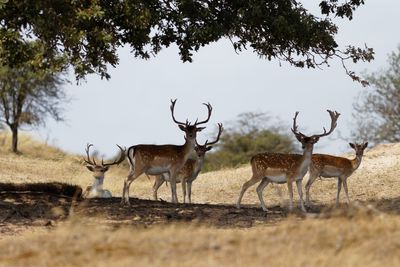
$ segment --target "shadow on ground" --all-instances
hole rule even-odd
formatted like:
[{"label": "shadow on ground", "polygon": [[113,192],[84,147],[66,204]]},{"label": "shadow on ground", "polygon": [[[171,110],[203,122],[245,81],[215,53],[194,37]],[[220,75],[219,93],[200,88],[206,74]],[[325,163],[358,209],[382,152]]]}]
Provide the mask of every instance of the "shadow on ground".
[{"label": "shadow on ground", "polygon": [[[130,207],[120,205],[121,198],[99,199],[90,199],[78,201],[68,197],[57,196],[45,193],[2,192],[0,196],[0,234],[12,234],[31,227],[50,227],[72,216],[80,216],[95,218],[96,223],[101,223],[115,227],[126,225],[141,227],[149,227],[153,225],[176,223],[187,223],[225,228],[243,228],[250,227],[260,224],[275,224],[286,218],[288,214],[287,210],[277,206],[268,208],[271,210],[267,213],[257,206],[248,206],[238,209],[233,205],[205,204],[173,204],[168,202],[147,200],[132,198]],[[300,219],[309,216],[323,218],[334,216],[351,216],[356,204],[349,207],[345,204],[338,208],[315,203],[306,215],[297,210],[293,214]],[[366,207],[373,212],[379,212],[400,215],[400,196],[399,198],[374,200],[363,202],[357,202],[358,206]]]}]

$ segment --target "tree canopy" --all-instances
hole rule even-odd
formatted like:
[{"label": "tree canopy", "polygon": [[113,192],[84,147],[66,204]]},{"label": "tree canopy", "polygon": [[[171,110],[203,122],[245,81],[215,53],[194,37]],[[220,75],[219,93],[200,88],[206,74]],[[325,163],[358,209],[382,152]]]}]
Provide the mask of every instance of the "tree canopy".
[{"label": "tree canopy", "polygon": [[346,68],[345,61],[369,61],[373,59],[373,50],[367,47],[359,48],[350,45],[340,48],[334,39],[339,29],[332,20],[333,16],[352,20],[355,11],[365,0],[349,0],[345,1],[327,0],[319,2],[321,15],[317,16],[309,12],[298,0],[253,0],[249,1],[235,0],[143,0],[127,1],[84,0],[80,1],[68,0],[1,0],[0,5],[0,57],[3,64],[14,66],[33,59],[29,51],[24,49],[25,41],[37,38],[44,45],[46,58],[58,57],[61,52],[73,67],[78,80],[85,77],[88,73],[96,73],[108,79],[107,65],[116,66],[118,63],[117,48],[129,45],[134,57],[147,59],[156,54],[164,48],[174,44],[178,46],[181,59],[190,62],[194,52],[198,51],[201,47],[224,38],[230,39],[235,50],[239,52],[245,49],[250,49],[260,56],[269,60],[276,58],[298,67],[314,68],[329,64],[331,60],[337,59],[343,62],[346,72],[355,80],[362,82],[356,74]]},{"label": "tree canopy", "polygon": [[356,122],[352,134],[353,138],[368,141],[374,144],[385,142],[400,142],[400,45],[397,50],[391,53],[388,57],[388,66],[383,70],[365,75],[372,87],[362,91],[354,105],[355,112],[352,114]]},{"label": "tree canopy", "polygon": [[[4,124],[8,126],[12,133],[12,146],[11,148],[14,153],[18,152],[18,131],[21,126],[36,126],[45,124],[45,119],[48,115],[52,117],[56,120],[61,120],[61,106],[67,99],[61,87],[61,85],[67,81],[63,76],[65,70],[59,67],[63,59],[56,59],[55,62],[38,60],[38,61],[33,60],[12,68],[6,65],[0,66],[0,124]],[[26,43],[26,48],[39,58],[43,55],[41,45],[34,41]]]}]

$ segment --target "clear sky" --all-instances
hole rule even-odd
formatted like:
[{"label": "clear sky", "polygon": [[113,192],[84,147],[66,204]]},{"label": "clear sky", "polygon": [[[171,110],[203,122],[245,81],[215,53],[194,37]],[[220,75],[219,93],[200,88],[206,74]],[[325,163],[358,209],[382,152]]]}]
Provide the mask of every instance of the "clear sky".
[{"label": "clear sky", "polygon": [[[170,99],[178,98],[175,113],[177,119],[193,121],[198,117],[202,120],[206,115],[206,108],[200,103],[209,102],[213,105],[213,113],[207,128],[197,137],[201,142],[208,137],[207,133],[213,132],[217,123],[234,120],[241,112],[263,111],[280,118],[289,128],[295,111],[300,111],[298,122],[300,130],[306,134],[320,132],[324,126],[329,127],[330,120],[326,109],[338,110],[341,114],[337,129],[346,138],[352,128],[352,105],[360,91],[366,90],[347,76],[339,61],[332,62],[331,66],[313,70],[295,68],[284,62],[263,60],[249,50],[236,55],[229,41],[222,40],[203,48],[193,56],[194,63],[184,63],[180,62],[177,47],[166,48],[154,58],[146,61],[134,58],[127,47],[120,50],[120,64],[114,69],[110,67],[111,80],[102,80],[96,75],[89,75],[86,81],[77,86],[71,74],[71,84],[65,86],[66,92],[73,99],[65,108],[65,122],[58,123],[49,120],[46,127],[33,132],[35,136],[66,151],[83,154],[86,143],[91,142],[101,154],[110,157],[118,152],[116,144],[128,146],[140,143],[163,144],[168,143],[181,145],[184,141],[183,134],[172,120],[169,109]],[[371,63],[349,64],[350,70],[373,72],[385,67],[388,53],[394,51],[400,43],[400,0],[367,0],[365,5],[358,8],[352,21],[335,19],[339,26],[337,41],[343,47],[348,44],[364,47],[364,43],[375,50],[375,60]],[[339,139],[336,131],[331,138],[323,138],[315,147],[315,152],[337,154],[350,151],[346,140]],[[318,10],[318,1],[303,1],[310,10]]]}]

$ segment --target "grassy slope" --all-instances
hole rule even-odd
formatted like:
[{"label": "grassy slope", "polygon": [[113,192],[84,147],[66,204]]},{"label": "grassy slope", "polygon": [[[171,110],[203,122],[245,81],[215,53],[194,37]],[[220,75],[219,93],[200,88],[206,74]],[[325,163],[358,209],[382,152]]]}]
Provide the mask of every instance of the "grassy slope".
[{"label": "grassy slope", "polygon": [[[220,229],[182,225],[141,229],[124,228],[116,230],[84,223],[80,219],[71,221],[46,234],[43,240],[43,234],[26,234],[18,238],[7,238],[0,241],[0,266],[74,266],[85,263],[89,266],[101,266],[105,265],[122,266],[130,265],[134,262],[136,266],[152,265],[175,266],[185,264],[200,266],[242,265],[247,264],[253,265],[293,266],[400,266],[400,221],[399,212],[390,215],[362,208],[354,213],[344,215],[340,214],[323,219],[313,218],[302,220],[291,218],[277,226],[259,226],[249,229]],[[91,181],[91,174],[80,162],[80,156],[67,155],[58,150],[25,138],[20,144],[23,155],[17,156],[10,154],[3,148],[0,152],[0,181],[27,182],[46,181],[50,180],[73,183],[85,186]],[[400,165],[400,143],[380,146],[368,151],[359,170],[349,180],[349,192],[351,200],[360,200],[393,199],[398,198],[400,186],[398,176]],[[226,170],[200,175],[193,185],[193,201],[201,203],[234,203],[241,186],[250,176],[249,166],[233,170]],[[312,198],[319,203],[333,204],[336,196],[336,181],[331,179],[326,181],[317,181],[312,190]],[[114,195],[119,195],[126,171],[120,167],[114,167],[106,176],[105,188],[110,189]],[[265,189],[267,205],[285,204],[287,200],[286,186],[275,186]],[[131,195],[150,199],[152,182],[143,177],[132,183]],[[254,186],[249,189],[242,201],[246,204],[258,204]],[[169,201],[169,190],[163,185],[159,196]]]},{"label": "grassy slope", "polygon": [[[8,152],[3,146],[0,150],[0,182],[37,182],[56,181],[77,184],[84,187],[92,182],[92,176],[82,163],[82,155],[68,155],[57,149],[34,141],[23,135],[21,142],[22,155],[15,155]],[[367,200],[398,197],[400,182],[397,175],[400,171],[400,144],[394,144],[382,145],[367,151],[359,169],[348,179],[350,199],[355,200]],[[220,203],[231,204],[235,203],[238,194],[243,183],[251,177],[251,171],[249,166],[236,169],[231,169],[201,174],[193,184],[192,201],[199,203]],[[316,180],[311,190],[311,198],[318,203],[327,204],[334,203],[336,196],[336,179]],[[120,196],[124,179],[127,174],[127,169],[121,166],[113,166],[106,176],[104,187],[112,192],[114,196]],[[267,205],[286,205],[288,199],[286,185],[270,185],[264,190],[264,195]],[[152,191],[153,179],[148,180],[146,176],[142,176],[131,184],[131,196],[147,199],[152,199]],[[243,199],[243,204],[258,204],[258,199],[255,192],[256,185],[249,188]],[[170,201],[170,191],[165,185],[159,189],[159,198]],[[341,200],[345,203],[344,190],[341,194]],[[352,159],[353,154],[345,155]],[[295,200],[297,195],[295,191]]]}]

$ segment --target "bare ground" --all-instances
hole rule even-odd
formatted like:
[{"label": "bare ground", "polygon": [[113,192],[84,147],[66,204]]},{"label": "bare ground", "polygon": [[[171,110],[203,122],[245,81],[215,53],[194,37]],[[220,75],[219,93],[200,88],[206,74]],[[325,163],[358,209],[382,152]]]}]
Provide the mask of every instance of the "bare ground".
[{"label": "bare ground", "polygon": [[[153,226],[178,223],[209,226],[220,228],[248,228],[259,225],[274,225],[288,217],[288,210],[279,206],[269,207],[270,212],[265,212],[259,207],[255,205],[245,205],[239,210],[234,205],[218,204],[175,204],[163,201],[156,201],[131,198],[131,207],[120,205],[121,198],[99,199],[89,199],[78,201],[71,198],[42,193],[29,193],[1,192],[0,197],[3,201],[0,202],[0,232],[3,237],[17,234],[21,234],[27,230],[32,231],[50,228],[74,215],[94,221],[98,224],[114,227],[127,226],[147,228]],[[351,216],[353,206],[360,206],[367,207],[375,212],[396,215],[400,215],[400,197],[389,199],[381,199],[359,202],[355,202],[349,209],[345,203],[339,208],[318,203],[308,209],[308,213],[304,214],[297,209],[292,215],[301,220],[305,218],[328,218],[334,214],[342,213]]]},{"label": "bare ground", "polygon": [[113,227],[126,226],[148,227],[154,225],[174,223],[188,223],[220,227],[250,227],[258,223],[274,224],[286,217],[287,211],[278,207],[272,207],[271,212],[266,213],[259,208],[246,206],[238,209],[232,205],[204,204],[175,204],[163,201],[156,201],[131,198],[131,207],[120,205],[121,198],[99,199],[88,199],[81,201],[77,201],[70,198],[62,197],[44,193],[22,193],[2,192],[0,198],[4,201],[0,202],[0,232],[4,235],[12,235],[31,228],[51,227],[71,216],[79,216],[91,218],[100,224],[106,224]]}]

